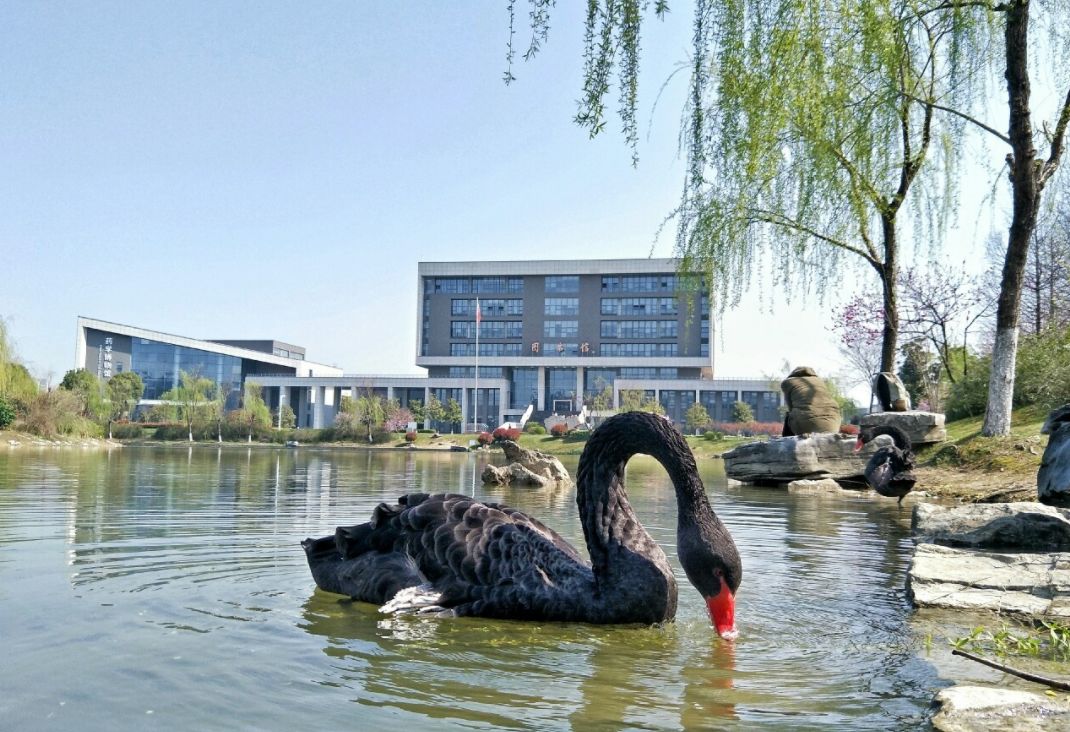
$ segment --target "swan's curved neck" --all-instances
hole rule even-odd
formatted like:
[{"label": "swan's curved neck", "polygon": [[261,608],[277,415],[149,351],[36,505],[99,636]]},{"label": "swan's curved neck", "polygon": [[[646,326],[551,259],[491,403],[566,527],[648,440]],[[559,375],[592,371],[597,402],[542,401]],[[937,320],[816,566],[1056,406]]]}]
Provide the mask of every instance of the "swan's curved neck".
[{"label": "swan's curved neck", "polygon": [[[625,465],[632,456],[639,453],[650,454],[660,462],[671,478],[677,496],[678,524],[681,528],[707,520],[713,513],[700,480],[693,456],[680,436],[668,440],[644,422],[638,422],[627,429],[618,429],[602,434],[597,430],[590,438],[578,471],[577,498],[580,516],[595,576],[607,578],[620,566],[633,573],[644,560],[654,565],[671,579],[672,573],[664,553],[640,523],[628,499],[624,484]],[[665,430],[674,429],[666,423]]]}]

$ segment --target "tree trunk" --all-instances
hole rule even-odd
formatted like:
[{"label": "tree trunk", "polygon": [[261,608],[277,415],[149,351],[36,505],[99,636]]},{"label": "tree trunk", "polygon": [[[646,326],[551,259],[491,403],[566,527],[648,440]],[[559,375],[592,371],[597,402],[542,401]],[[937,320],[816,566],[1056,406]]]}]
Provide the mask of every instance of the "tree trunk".
[{"label": "tree trunk", "polygon": [[899,322],[896,282],[897,274],[897,242],[894,218],[882,217],[882,231],[885,259],[883,265],[877,269],[882,281],[883,307],[883,323],[880,371],[885,372],[894,372]]},{"label": "tree trunk", "polygon": [[982,433],[987,436],[1005,435],[1010,433],[1021,295],[1031,236],[1035,230],[1039,197],[1039,188],[1034,164],[1036,153],[1033,143],[1030,103],[1030,83],[1028,71],[1028,0],[1015,0],[1006,11],[1005,43],[1006,47],[1006,74],[1009,103],[1009,136],[1011,143],[1010,173],[1013,197],[1013,212],[997,307],[996,330],[988,397]]}]

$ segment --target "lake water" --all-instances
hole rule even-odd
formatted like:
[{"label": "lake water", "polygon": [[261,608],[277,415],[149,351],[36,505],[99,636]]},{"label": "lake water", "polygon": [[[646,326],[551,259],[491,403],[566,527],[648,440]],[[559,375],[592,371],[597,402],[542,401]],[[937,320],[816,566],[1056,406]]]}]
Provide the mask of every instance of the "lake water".
[{"label": "lake water", "polygon": [[[406,451],[194,447],[128,447],[111,451],[1,449],[0,458],[0,727],[7,729],[406,729],[616,730],[753,728],[887,730],[926,727],[933,693],[953,674],[984,679],[987,671],[957,667],[946,652],[946,621],[920,619],[907,607],[904,585],[910,550],[908,509],[870,495],[798,495],[776,490],[726,485],[720,460],[702,461],[714,507],[733,533],[745,563],[736,613],[741,636],[730,644],[711,630],[701,598],[679,571],[680,607],[677,622],[660,627],[616,627],[461,619],[386,618],[368,606],[316,590],[298,542],[332,532],[336,525],[363,522],[377,503],[414,491],[460,491],[527,510],[582,547],[573,491],[482,487],[477,475],[490,456]],[[637,513],[674,562],[675,499],[666,473],[649,457],[629,464],[627,489]]]}]

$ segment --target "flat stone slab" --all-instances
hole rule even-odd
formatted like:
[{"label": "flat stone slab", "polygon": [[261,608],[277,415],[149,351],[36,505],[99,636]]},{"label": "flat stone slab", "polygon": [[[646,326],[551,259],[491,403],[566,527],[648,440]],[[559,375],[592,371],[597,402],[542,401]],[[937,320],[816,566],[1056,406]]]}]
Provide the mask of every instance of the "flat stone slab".
[{"label": "flat stone slab", "polygon": [[881,435],[872,441],[860,452],[854,452],[856,437],[833,433],[815,433],[802,437],[782,437],[742,444],[723,454],[726,474],[728,478],[744,482],[788,483],[795,480],[844,479],[861,480],[864,468],[870,456],[879,448],[894,443],[889,436]]},{"label": "flat stone slab", "polygon": [[964,548],[1005,549],[1024,551],[1070,551],[1070,510],[1032,502],[1018,502],[999,504],[971,504],[960,506],[942,506],[931,504],[917,504],[912,515],[912,528],[917,541]]},{"label": "flat stone slab", "polygon": [[865,415],[859,418],[859,427],[872,426],[891,425],[902,429],[908,436],[913,446],[944,442],[947,438],[944,414],[920,411],[882,412]]},{"label": "flat stone slab", "polygon": [[908,575],[907,591],[914,604],[920,607],[955,608],[1004,612],[1033,616],[1070,617],[1070,553],[1006,553],[983,550],[954,548],[924,542],[916,547]]},{"label": "flat stone slab", "polygon": [[1036,732],[1042,730],[1049,731],[1070,732],[1070,706],[1064,701],[1051,698],[1043,694],[1020,690],[974,685],[959,685],[940,690],[935,699],[939,709],[932,720],[933,728],[942,732]]}]

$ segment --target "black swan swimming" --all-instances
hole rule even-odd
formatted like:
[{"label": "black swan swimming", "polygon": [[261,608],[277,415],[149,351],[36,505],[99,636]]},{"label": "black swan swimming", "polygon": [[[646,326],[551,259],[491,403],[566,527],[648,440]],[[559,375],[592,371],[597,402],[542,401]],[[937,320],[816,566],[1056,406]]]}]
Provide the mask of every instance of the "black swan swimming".
[{"label": "black swan swimming", "polygon": [[586,562],[566,540],[536,519],[505,505],[481,502],[465,495],[416,493],[400,497],[397,505],[379,504],[368,523],[337,529],[334,535],[302,542],[314,580],[321,589],[380,605],[382,611],[531,620],[653,624],[673,619],[677,608],[677,584],[666,555],[640,523],[628,501],[624,483],[625,463],[636,453],[652,454],[666,469],[674,486],[678,505],[677,552],[687,577],[703,596],[716,631],[725,638],[735,637],[734,598],[742,577],[741,559],[730,533],[711,508],[691,450],[679,432],[664,418],[637,411],[612,416],[591,434],[581,455],[577,475],[577,504],[591,562]]},{"label": "black swan swimming", "polygon": [[902,429],[891,425],[865,426],[860,430],[855,449],[860,450],[866,444],[879,435],[885,434],[892,437],[893,445],[881,447],[870,458],[864,470],[864,475],[868,484],[881,495],[889,497],[897,497],[900,505],[904,496],[913,489],[916,479],[912,472],[915,466],[915,458],[909,437]]}]

